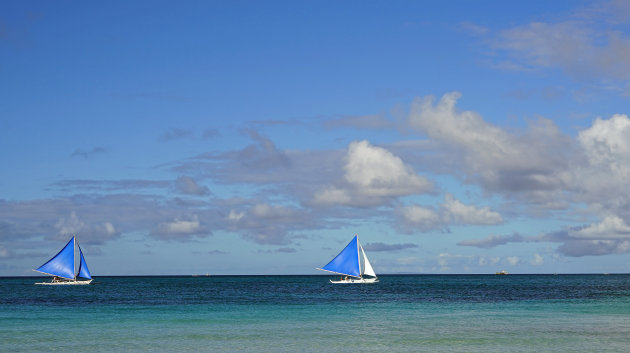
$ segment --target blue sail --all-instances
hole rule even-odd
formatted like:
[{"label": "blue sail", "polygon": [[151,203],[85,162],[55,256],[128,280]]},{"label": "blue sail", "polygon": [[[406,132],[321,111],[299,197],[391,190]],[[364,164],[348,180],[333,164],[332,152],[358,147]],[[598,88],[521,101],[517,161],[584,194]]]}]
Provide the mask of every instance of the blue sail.
[{"label": "blue sail", "polygon": [[359,261],[358,244],[358,236],[356,235],[350,242],[337,256],[321,269],[324,270],[354,277],[360,277],[361,273]]},{"label": "blue sail", "polygon": [[35,270],[44,273],[69,279],[74,279],[74,238],[73,236],[63,249],[56,255],[43,265]]},{"label": "blue sail", "polygon": [[92,279],[90,272],[88,268],[81,249],[80,246],[76,245],[79,249],[80,257],[80,262],[78,276],[87,279]]}]

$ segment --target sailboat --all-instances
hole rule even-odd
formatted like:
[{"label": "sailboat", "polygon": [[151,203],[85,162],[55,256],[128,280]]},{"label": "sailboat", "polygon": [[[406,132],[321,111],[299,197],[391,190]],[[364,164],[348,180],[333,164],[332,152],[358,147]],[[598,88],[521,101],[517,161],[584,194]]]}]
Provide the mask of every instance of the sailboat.
[{"label": "sailboat", "polygon": [[[74,235],[61,251],[47,262],[38,268],[34,270],[45,274],[53,276],[51,282],[40,282],[34,284],[43,285],[85,285],[90,284],[93,280],[80,247],[79,247]],[[79,270],[75,273],[75,255],[76,257],[75,243],[79,254]],[[83,280],[79,280],[76,278],[83,278]]]},{"label": "sailboat", "polygon": [[334,258],[326,265],[317,269],[342,275],[341,280],[330,280],[330,282],[335,284],[350,283],[377,283],[378,279],[367,257],[363,248],[359,242],[357,233],[348,245]]}]

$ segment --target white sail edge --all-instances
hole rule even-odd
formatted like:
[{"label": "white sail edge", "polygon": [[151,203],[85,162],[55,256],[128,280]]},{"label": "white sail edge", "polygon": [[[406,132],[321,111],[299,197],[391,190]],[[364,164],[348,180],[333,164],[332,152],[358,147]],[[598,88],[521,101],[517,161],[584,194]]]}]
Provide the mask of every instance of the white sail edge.
[{"label": "white sail edge", "polygon": [[360,245],[361,252],[363,256],[364,264],[364,269],[363,274],[366,275],[374,277],[377,277],[372,266],[371,265],[368,259],[362,246]]}]

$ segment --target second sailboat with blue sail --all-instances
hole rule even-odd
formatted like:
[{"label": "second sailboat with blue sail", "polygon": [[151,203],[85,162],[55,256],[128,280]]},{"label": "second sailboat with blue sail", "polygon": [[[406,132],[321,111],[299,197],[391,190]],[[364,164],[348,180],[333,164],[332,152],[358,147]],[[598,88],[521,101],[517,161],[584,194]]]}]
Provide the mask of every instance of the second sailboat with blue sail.
[{"label": "second sailboat with blue sail", "polygon": [[[53,276],[51,282],[43,282],[35,283],[41,285],[86,285],[92,283],[92,278],[81,249],[73,236],[63,249],[56,255],[40,267],[34,270],[45,274]],[[79,259],[79,270],[75,273],[75,255],[76,257],[75,243],[78,249]],[[83,280],[76,279],[83,278]]]},{"label": "second sailboat with blue sail", "polygon": [[363,248],[359,242],[357,233],[350,242],[337,256],[326,265],[317,269],[342,275],[341,280],[330,280],[330,282],[335,284],[356,283],[377,283],[378,279],[367,257]]}]

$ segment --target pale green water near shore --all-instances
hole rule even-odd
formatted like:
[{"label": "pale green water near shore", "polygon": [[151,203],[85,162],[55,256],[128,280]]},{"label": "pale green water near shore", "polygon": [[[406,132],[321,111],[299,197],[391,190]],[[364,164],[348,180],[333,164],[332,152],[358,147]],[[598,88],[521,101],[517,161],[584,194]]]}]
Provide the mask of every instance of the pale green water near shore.
[{"label": "pale green water near shore", "polygon": [[94,285],[74,287],[34,286],[35,278],[0,278],[0,352],[116,352],[139,351],[161,352],[236,351],[263,352],[557,352],[627,352],[630,335],[630,275],[445,275],[413,276],[382,276],[380,283],[369,285],[330,285],[327,276],[229,276],[207,277],[96,277]]}]

